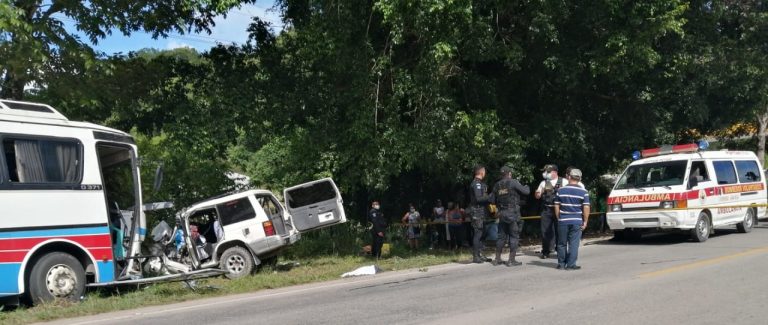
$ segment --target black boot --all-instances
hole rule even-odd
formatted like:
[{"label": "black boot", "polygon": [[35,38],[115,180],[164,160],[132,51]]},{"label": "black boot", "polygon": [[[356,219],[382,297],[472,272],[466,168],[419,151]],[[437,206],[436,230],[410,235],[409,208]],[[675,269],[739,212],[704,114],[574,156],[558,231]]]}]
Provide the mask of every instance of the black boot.
[{"label": "black boot", "polygon": [[495,266],[502,264],[501,257],[501,250],[497,248],[495,258],[492,262],[492,265]]},{"label": "black boot", "polygon": [[522,262],[515,261],[517,260],[515,258],[516,254],[516,250],[510,250],[510,254],[509,259],[506,264],[506,266],[510,267],[523,265],[522,264]]}]

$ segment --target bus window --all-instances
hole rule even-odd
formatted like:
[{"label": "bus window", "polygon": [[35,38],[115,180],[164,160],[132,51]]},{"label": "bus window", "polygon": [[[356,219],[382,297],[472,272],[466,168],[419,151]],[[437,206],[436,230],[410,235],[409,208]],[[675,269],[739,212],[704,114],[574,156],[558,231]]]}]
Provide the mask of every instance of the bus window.
[{"label": "bus window", "polygon": [[60,140],[23,139],[5,138],[3,142],[3,150],[6,162],[6,167],[9,173],[9,181],[13,183],[44,184],[79,184],[81,174],[80,147],[76,141]]}]

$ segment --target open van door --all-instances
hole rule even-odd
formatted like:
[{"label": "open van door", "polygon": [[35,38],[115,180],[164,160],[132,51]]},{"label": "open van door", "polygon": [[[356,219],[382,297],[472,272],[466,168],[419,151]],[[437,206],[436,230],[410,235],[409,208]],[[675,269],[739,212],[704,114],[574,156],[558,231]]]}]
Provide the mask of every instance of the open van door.
[{"label": "open van door", "polygon": [[285,205],[292,218],[293,224],[297,230],[304,231],[322,228],[346,222],[346,218],[342,203],[342,198],[336,185],[331,178],[327,178],[307,183],[289,188],[284,191],[284,195]]}]

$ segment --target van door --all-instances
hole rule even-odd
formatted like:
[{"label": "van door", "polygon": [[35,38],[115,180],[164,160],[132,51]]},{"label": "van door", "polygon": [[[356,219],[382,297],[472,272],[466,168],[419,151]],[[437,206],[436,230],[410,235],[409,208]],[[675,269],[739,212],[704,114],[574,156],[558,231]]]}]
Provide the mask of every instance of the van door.
[{"label": "van door", "polygon": [[715,206],[722,206],[713,211],[713,225],[731,224],[742,219],[746,210],[742,208],[734,208],[739,204],[740,198],[740,194],[737,189],[738,185],[738,178],[734,166],[733,161],[730,160],[712,161],[716,176],[718,187],[715,194],[718,196]]},{"label": "van door", "polygon": [[331,178],[327,178],[307,183],[289,188],[284,191],[284,198],[286,208],[292,217],[293,224],[297,230],[304,231],[322,228],[346,222],[346,216],[342,205],[343,201],[336,185]]}]

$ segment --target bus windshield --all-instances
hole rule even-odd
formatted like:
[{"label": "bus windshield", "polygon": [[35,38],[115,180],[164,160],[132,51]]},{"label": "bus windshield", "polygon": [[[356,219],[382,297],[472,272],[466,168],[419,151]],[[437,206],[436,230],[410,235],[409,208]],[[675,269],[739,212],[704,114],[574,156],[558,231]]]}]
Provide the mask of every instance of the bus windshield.
[{"label": "bus windshield", "polygon": [[637,165],[631,166],[626,170],[617,183],[615,189],[626,189],[655,187],[666,187],[678,185],[682,185],[685,177],[685,172],[687,165],[687,161],[683,160],[679,161],[671,161]]}]

